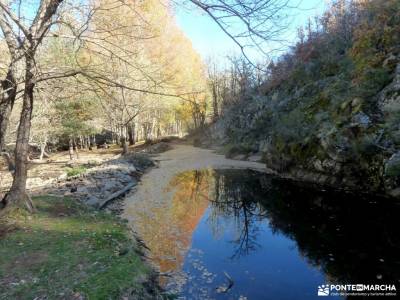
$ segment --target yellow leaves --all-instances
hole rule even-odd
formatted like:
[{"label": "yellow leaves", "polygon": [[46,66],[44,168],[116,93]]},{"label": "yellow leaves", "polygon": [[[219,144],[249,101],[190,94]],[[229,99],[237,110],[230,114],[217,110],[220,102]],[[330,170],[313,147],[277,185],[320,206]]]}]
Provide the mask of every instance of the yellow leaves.
[{"label": "yellow leaves", "polygon": [[92,61],[91,53],[87,50],[85,49],[83,49],[77,54],[76,59],[80,67],[84,68],[89,67]]},{"label": "yellow leaves", "polygon": [[[200,106],[204,111],[206,96],[204,92],[207,88],[205,76],[205,68],[198,53],[194,50],[190,41],[183,33],[177,25],[168,1],[152,0],[140,1],[131,0],[122,2],[111,0],[97,0],[96,4],[99,8],[93,17],[92,34],[86,46],[87,51],[82,51],[78,58],[79,64],[84,66],[89,65],[96,68],[97,73],[104,74],[115,81],[131,88],[172,95],[184,95],[189,101],[183,101],[178,97],[174,97],[126,91],[123,98],[120,88],[111,88],[104,86],[107,92],[102,101],[115,113],[116,107],[123,107],[132,111],[131,115],[136,114],[137,106],[145,114],[155,114],[161,123],[171,124],[174,119],[189,120],[194,108],[198,111]],[[183,113],[177,113],[180,109]]]}]

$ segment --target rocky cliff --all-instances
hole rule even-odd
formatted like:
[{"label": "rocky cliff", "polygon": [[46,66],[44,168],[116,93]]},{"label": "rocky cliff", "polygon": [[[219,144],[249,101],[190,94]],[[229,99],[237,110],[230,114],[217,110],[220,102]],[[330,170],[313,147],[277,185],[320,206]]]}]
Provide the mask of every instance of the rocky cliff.
[{"label": "rocky cliff", "polygon": [[[210,133],[214,141],[224,146],[225,153],[229,155],[261,153],[264,161],[268,166],[284,176],[340,187],[385,194],[400,197],[400,46],[397,32],[400,22],[400,4],[396,1],[386,1],[387,7],[369,6],[359,17],[360,21],[351,31],[351,37],[346,44],[339,45],[338,35],[326,31],[319,37],[297,46],[290,58],[293,66],[285,77],[275,84],[273,74],[265,84],[264,92],[255,92],[227,109],[224,114],[210,129]],[[310,52],[304,60],[304,49],[308,47]],[[303,49],[303,54],[299,54],[299,49]],[[369,19],[365,22],[366,14]]]}]

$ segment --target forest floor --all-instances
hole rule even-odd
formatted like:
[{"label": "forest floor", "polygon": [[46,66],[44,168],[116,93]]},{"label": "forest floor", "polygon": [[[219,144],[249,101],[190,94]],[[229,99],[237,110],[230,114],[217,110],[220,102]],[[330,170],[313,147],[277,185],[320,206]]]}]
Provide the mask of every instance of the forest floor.
[{"label": "forest floor", "polygon": [[[98,149],[90,151],[80,151],[79,158],[70,162],[68,152],[56,153],[44,162],[31,161],[29,173],[29,192],[33,196],[36,212],[31,215],[19,209],[13,209],[7,216],[0,219],[0,299],[128,299],[163,299],[167,296],[161,294],[152,269],[144,259],[142,246],[125,222],[118,216],[107,210],[99,210],[84,204],[79,198],[80,194],[76,184],[106,172],[108,177],[98,176],[98,186],[106,186],[110,176],[117,175],[118,179],[111,187],[118,188],[122,177],[130,181],[129,171],[133,170],[138,178],[148,165],[149,159],[138,159],[130,154],[127,159],[121,156],[121,148],[114,146],[108,149]],[[137,145],[131,148],[131,152],[152,152],[168,148],[165,144]],[[0,186],[5,192],[11,181],[3,179],[11,176],[3,170]]]},{"label": "forest floor", "polygon": [[[79,150],[79,158],[75,158],[74,160],[70,160],[68,151],[58,152],[50,155],[50,158],[42,160],[31,160],[29,164],[28,179],[27,186],[29,191],[34,191],[39,190],[44,186],[50,184],[59,179],[65,179],[69,170],[73,167],[86,166],[92,164],[99,164],[113,158],[121,153],[122,151],[120,147],[116,145],[113,145],[107,149]],[[12,177],[6,166],[5,161],[4,163],[0,157],[0,193],[6,191],[11,185],[12,181]],[[141,144],[135,146],[139,148]]]}]

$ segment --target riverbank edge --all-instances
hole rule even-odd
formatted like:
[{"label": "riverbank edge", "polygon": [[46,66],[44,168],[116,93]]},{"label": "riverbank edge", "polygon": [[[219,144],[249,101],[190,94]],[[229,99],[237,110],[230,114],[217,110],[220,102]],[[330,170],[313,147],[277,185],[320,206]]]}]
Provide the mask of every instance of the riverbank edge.
[{"label": "riverbank edge", "polygon": [[[140,152],[150,154],[145,157],[153,163],[137,166],[127,158],[123,163],[130,164],[139,171],[135,173],[136,182],[121,193],[117,191],[116,196],[102,205],[89,205],[77,197],[70,198],[69,196],[49,194],[35,195],[34,199],[41,202],[45,199],[53,199],[57,202],[67,203],[71,201],[75,201],[79,204],[74,207],[73,217],[76,213],[78,216],[85,215],[89,210],[90,214],[101,215],[108,215],[111,221],[121,227],[122,233],[127,242],[127,247],[134,256],[140,260],[146,270],[137,276],[139,279],[132,286],[127,288],[119,293],[118,297],[112,299],[122,299],[126,300],[135,299],[169,299],[170,297],[161,287],[158,282],[159,274],[148,261],[145,253],[146,247],[138,235],[129,229],[126,221],[122,218],[120,213],[124,200],[124,195],[128,193],[134,193],[135,186],[140,182],[140,177],[149,171],[156,165],[152,155],[170,150],[169,141],[156,141],[142,147]],[[23,219],[24,224],[22,228],[28,225],[30,221],[37,216],[28,216],[23,212],[14,212],[11,217],[1,220],[3,230],[0,233],[0,243],[3,244],[7,239],[12,237],[20,229],[16,225]],[[83,294],[77,291],[65,297],[65,294],[56,299],[90,299]],[[64,182],[69,182],[72,180],[78,180],[86,175],[84,173],[70,178],[66,178]],[[6,278],[6,272],[0,272],[1,278]],[[68,210],[65,214],[61,213],[60,217],[64,217],[69,214]],[[0,288],[0,299],[3,299],[3,293]],[[3,251],[7,251],[7,247],[2,246]],[[24,295],[20,295],[20,299],[25,299]],[[16,286],[20,283],[11,282]],[[42,213],[39,206],[38,213]],[[135,153],[129,152],[128,156]],[[23,278],[22,283],[27,282]],[[122,252],[126,251],[122,248]]]},{"label": "riverbank edge", "polygon": [[240,161],[259,162],[264,164],[268,174],[272,175],[285,180],[290,180],[302,184],[306,184],[315,188],[324,190],[328,189],[340,192],[356,193],[364,195],[374,195],[381,198],[385,198],[395,200],[400,200],[400,187],[394,188],[388,191],[367,190],[356,183],[345,177],[340,178],[340,177],[324,172],[320,172],[307,170],[298,166],[292,166],[289,170],[283,171],[279,166],[268,164],[265,154],[260,152],[254,153],[250,153],[244,149],[234,149],[237,150],[232,152],[231,145],[221,145],[217,143],[212,139],[208,128],[203,132],[197,132],[186,137],[185,142],[196,147],[212,150],[219,154],[223,155],[227,158]]}]

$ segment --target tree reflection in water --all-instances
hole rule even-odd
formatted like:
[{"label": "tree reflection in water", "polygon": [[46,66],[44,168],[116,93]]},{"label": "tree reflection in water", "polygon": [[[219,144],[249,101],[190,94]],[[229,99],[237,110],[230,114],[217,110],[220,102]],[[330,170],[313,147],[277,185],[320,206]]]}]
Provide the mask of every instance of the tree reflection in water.
[{"label": "tree reflection in water", "polygon": [[[294,246],[302,257],[312,266],[323,272],[329,281],[346,284],[369,283],[396,284],[400,290],[400,204],[387,199],[330,191],[279,179],[257,172],[241,170],[198,170],[181,173],[174,178],[159,199],[138,202],[133,213],[134,227],[149,248],[152,259],[162,272],[180,272],[188,259],[187,253],[192,247],[192,238],[200,229],[203,243],[196,248],[204,247],[204,251],[218,251],[219,255],[228,257],[233,261],[242,261],[249,257],[255,257],[261,253],[273,253],[266,250],[274,240],[265,236],[267,232],[294,241]],[[229,246],[212,242],[229,236]],[[280,282],[288,279],[281,277],[269,266],[269,271]],[[277,257],[279,262],[285,261],[284,253]],[[293,256],[288,257],[288,264],[293,263]],[[209,227],[210,234],[205,237],[207,231],[204,226]],[[223,258],[208,258],[213,261]],[[283,267],[289,271],[291,265]],[[288,273],[295,278],[298,274]],[[273,282],[272,278],[265,279]]]},{"label": "tree reflection in water", "polygon": [[252,180],[248,180],[249,178],[235,172],[221,170],[213,172],[214,188],[214,197],[209,199],[211,203],[210,224],[216,232],[219,226],[218,218],[233,219],[235,223],[236,233],[236,238],[231,241],[235,246],[233,254],[231,256],[232,259],[247,255],[261,246],[257,242],[257,235],[260,231],[260,224],[258,221],[265,216],[265,212],[259,203],[258,199],[259,193],[251,187]]},{"label": "tree reflection in water", "polygon": [[[135,203],[135,210],[130,211],[133,221],[133,228],[143,240],[147,247],[152,251],[148,254],[161,273],[169,273],[180,269],[183,263],[185,254],[190,247],[192,234],[207,208],[209,204],[206,195],[209,189],[208,181],[202,179],[206,176],[204,172],[191,172],[182,174],[174,178],[159,199],[148,198],[146,201],[142,201]],[[163,278],[161,283],[165,283],[165,278]]]},{"label": "tree reflection in water", "polygon": [[372,196],[323,190],[307,185],[275,178],[271,176],[250,171],[218,170],[214,172],[215,197],[212,201],[211,226],[219,226],[214,219],[219,217],[234,218],[237,225],[238,238],[232,242],[237,245],[232,257],[236,258],[250,253],[263,245],[257,244],[257,235],[259,231],[260,218],[266,218],[272,231],[283,234],[296,242],[300,252],[310,264],[321,268],[331,281],[345,283],[400,283],[400,202]]}]

